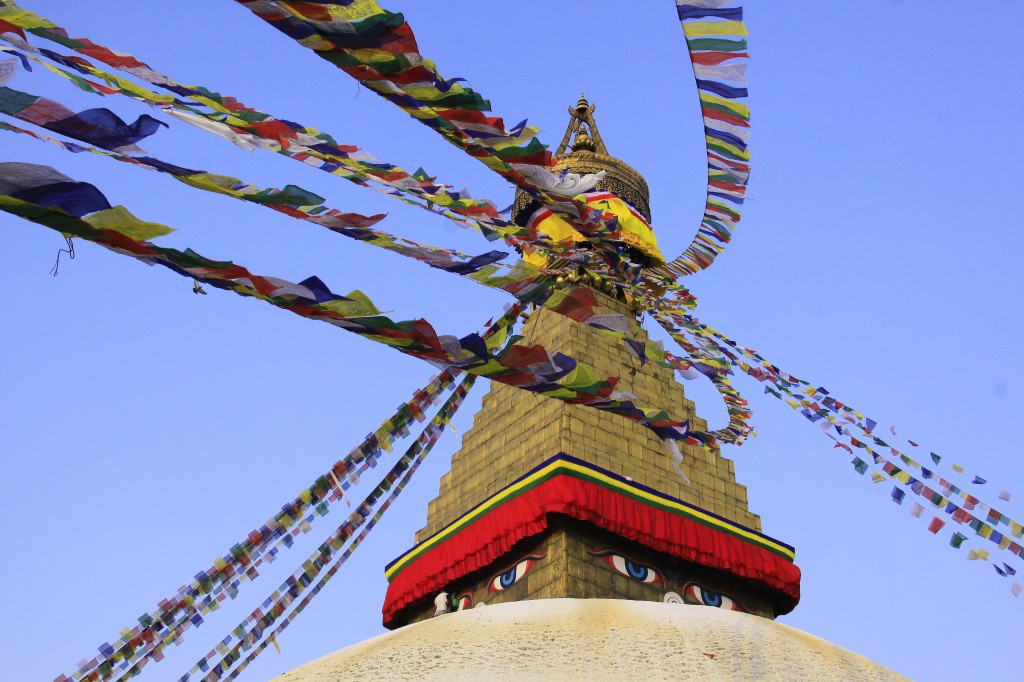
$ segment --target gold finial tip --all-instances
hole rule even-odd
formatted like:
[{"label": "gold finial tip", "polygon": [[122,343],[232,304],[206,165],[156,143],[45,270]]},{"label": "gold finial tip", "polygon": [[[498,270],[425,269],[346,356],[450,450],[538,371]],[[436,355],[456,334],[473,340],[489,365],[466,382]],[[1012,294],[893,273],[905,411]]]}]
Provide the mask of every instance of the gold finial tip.
[{"label": "gold finial tip", "polygon": [[595,143],[588,133],[586,126],[582,123],[578,129],[572,148],[573,152],[586,151],[595,152]]},{"label": "gold finial tip", "polygon": [[581,95],[576,106],[576,110],[580,112],[586,112],[590,105],[587,100],[584,93],[581,93]]}]

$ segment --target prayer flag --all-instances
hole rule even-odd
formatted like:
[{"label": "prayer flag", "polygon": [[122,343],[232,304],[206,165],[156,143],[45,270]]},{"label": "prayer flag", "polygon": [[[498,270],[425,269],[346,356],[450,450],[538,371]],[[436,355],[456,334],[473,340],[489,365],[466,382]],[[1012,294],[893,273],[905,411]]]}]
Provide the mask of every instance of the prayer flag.
[{"label": "prayer flag", "polygon": [[893,501],[897,504],[901,505],[905,496],[905,492],[898,487],[894,486],[892,490],[891,496]]},{"label": "prayer flag", "polygon": [[961,533],[957,532],[951,537],[950,542],[951,547],[956,548],[960,548],[962,544],[967,538],[966,536]]},{"label": "prayer flag", "polygon": [[987,550],[979,548],[975,548],[970,550],[967,558],[969,560],[977,560],[988,561],[989,553]]},{"label": "prayer flag", "polygon": [[915,502],[910,512],[912,516],[919,518],[924,510],[924,508],[920,503]]},{"label": "prayer flag", "polygon": [[934,534],[941,530],[945,525],[945,521],[935,516],[928,526],[928,531]]}]

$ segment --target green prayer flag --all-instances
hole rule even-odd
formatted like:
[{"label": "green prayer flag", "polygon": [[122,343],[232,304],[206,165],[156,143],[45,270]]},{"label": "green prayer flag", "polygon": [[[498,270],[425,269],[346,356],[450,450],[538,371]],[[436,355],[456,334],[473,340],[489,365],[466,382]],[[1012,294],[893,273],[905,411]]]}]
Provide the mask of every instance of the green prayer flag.
[{"label": "green prayer flag", "polygon": [[16,114],[26,108],[40,99],[38,96],[28,94],[20,91],[5,87],[0,87],[0,112],[11,115]]},{"label": "green prayer flag", "polygon": [[688,46],[691,50],[702,51],[714,51],[725,52],[742,51],[747,48],[747,44],[746,40],[732,40],[717,38],[694,38],[687,41]]}]

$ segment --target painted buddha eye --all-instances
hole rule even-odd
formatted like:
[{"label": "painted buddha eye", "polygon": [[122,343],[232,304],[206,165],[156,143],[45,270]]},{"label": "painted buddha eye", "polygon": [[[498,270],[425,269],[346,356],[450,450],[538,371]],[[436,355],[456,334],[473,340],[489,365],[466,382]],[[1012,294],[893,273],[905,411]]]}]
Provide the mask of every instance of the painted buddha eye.
[{"label": "painted buddha eye", "polygon": [[659,572],[653,568],[610,550],[588,550],[594,556],[602,559],[617,572],[635,581],[646,584],[662,584],[663,580]]},{"label": "painted buddha eye", "polygon": [[465,610],[473,607],[473,595],[469,591],[456,598],[455,602],[457,611]]},{"label": "painted buddha eye", "polygon": [[733,598],[726,594],[710,590],[697,583],[688,583],[684,586],[683,595],[683,599],[686,604],[697,605],[703,605],[730,610],[742,612],[747,612],[747,610],[737,603]]},{"label": "painted buddha eye", "polygon": [[539,555],[531,555],[524,558],[517,563],[492,578],[488,584],[488,588],[489,592],[500,592],[507,589],[522,579],[537,561],[545,556],[547,553]]}]

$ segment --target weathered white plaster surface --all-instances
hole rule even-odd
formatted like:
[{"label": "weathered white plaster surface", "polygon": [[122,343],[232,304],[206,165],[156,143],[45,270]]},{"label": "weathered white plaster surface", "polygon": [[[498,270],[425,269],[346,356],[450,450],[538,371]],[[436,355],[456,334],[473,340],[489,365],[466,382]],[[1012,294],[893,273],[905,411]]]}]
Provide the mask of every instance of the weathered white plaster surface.
[{"label": "weathered white plaster surface", "polygon": [[745,681],[848,680],[867,682],[908,679],[859,655],[794,628],[756,616],[708,607],[625,600],[544,599],[513,602],[448,614],[392,631],[316,660],[276,678],[275,682],[332,682],[344,680],[532,680],[741,680]]}]

